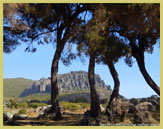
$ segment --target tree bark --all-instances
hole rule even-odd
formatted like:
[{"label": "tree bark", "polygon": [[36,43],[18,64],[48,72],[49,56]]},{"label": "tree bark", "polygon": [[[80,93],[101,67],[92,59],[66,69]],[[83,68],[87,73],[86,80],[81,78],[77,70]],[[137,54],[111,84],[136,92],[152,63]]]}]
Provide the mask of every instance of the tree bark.
[{"label": "tree bark", "polygon": [[145,66],[144,57],[144,52],[142,53],[135,53],[134,56],[135,57],[138,64],[140,70],[145,80],[152,89],[160,96],[160,89],[158,85],[154,82],[148,73]]},{"label": "tree bark", "polygon": [[108,64],[107,64],[109,69],[114,81],[114,88],[112,93],[108,104],[107,109],[108,109],[112,108],[110,107],[112,102],[113,102],[113,99],[117,99],[119,94],[120,80],[119,82],[118,74],[114,66],[113,62],[108,62]]},{"label": "tree bark", "polygon": [[95,60],[95,56],[93,55],[90,56],[89,64],[88,77],[90,86],[91,100],[91,105],[90,109],[91,117],[95,118],[100,116],[101,114],[101,110],[100,106],[99,97],[95,88],[95,83],[94,74]]},{"label": "tree bark", "polygon": [[57,84],[58,67],[60,56],[61,58],[61,54],[64,47],[64,44],[58,43],[57,46],[56,53],[55,51],[54,57],[52,62],[51,71],[51,105],[52,103],[51,111],[55,113],[60,112],[59,107],[59,100],[58,102],[59,98],[59,92]]}]

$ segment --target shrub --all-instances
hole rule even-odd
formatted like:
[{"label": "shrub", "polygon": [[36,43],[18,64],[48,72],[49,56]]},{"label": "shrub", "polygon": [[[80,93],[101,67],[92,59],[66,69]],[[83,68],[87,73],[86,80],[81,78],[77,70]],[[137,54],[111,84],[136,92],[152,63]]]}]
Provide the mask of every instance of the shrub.
[{"label": "shrub", "polygon": [[29,105],[25,102],[24,102],[19,105],[23,108],[27,108],[28,106]]},{"label": "shrub", "polygon": [[16,100],[10,99],[7,105],[8,108],[18,108],[20,106]]},{"label": "shrub", "polygon": [[90,104],[88,103],[79,103],[82,109],[86,109],[90,107]]},{"label": "shrub", "polygon": [[38,100],[30,100],[29,104],[30,103],[42,103]]},{"label": "shrub", "polygon": [[42,103],[28,103],[28,106],[34,108],[45,106],[48,104]]},{"label": "shrub", "polygon": [[80,104],[67,102],[62,102],[61,105],[64,110],[76,111],[80,109],[81,108]]},{"label": "shrub", "polygon": [[24,108],[20,110],[19,113],[20,114],[26,114],[27,113],[26,108],[25,110]]}]

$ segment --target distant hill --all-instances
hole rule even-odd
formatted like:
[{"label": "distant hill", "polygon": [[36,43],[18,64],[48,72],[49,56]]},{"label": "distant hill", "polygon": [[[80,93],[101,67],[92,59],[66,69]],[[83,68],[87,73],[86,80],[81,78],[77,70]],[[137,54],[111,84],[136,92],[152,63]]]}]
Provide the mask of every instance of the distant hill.
[{"label": "distant hill", "polygon": [[[74,71],[76,72],[71,72],[66,74],[62,74],[58,75],[58,82],[59,92],[62,93],[68,93],[78,91],[88,91],[90,89],[88,79],[88,73],[84,71]],[[32,94],[41,93],[50,93],[51,91],[51,89],[50,78],[41,78],[40,80],[36,81],[34,81],[32,85],[23,91],[20,95],[20,97],[24,97]],[[102,79],[101,79],[99,75],[96,74],[95,77],[95,85],[97,89],[103,89],[103,90],[108,92],[111,93],[111,87],[106,85]]]},{"label": "distant hill", "polygon": [[7,79],[3,79],[3,93],[4,97],[16,97],[20,96],[20,95],[23,91],[31,86],[33,82],[33,80],[31,80],[23,78],[9,78]]}]

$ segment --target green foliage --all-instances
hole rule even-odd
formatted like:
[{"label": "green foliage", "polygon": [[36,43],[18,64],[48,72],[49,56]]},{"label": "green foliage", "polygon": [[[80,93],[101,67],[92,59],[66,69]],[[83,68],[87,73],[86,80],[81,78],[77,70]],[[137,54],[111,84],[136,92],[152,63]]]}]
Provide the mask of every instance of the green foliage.
[{"label": "green foliage", "polygon": [[46,106],[48,104],[42,103],[28,103],[28,106],[34,108],[43,107],[41,106]]},{"label": "green foliage", "polygon": [[21,111],[20,109],[18,113],[21,114],[26,114],[27,113],[26,109],[22,108]]},{"label": "green foliage", "polygon": [[4,79],[3,82],[3,93],[4,97],[17,97],[27,88],[32,85],[33,81],[33,80],[26,79],[22,78],[14,78],[10,79]]},{"label": "green foliage", "polygon": [[83,109],[88,109],[90,106],[90,104],[88,103],[78,103],[81,107]]},{"label": "green foliage", "polygon": [[20,106],[16,100],[10,99],[7,103],[6,107],[7,106],[9,108],[19,108]]},{"label": "green foliage", "polygon": [[61,102],[61,106],[63,109],[64,110],[77,111],[81,109],[85,109],[89,107],[89,104],[85,103],[77,103],[65,102]]},{"label": "green foliage", "polygon": [[27,106],[29,105],[25,102],[24,102],[20,104],[20,107],[25,108],[29,107]]}]

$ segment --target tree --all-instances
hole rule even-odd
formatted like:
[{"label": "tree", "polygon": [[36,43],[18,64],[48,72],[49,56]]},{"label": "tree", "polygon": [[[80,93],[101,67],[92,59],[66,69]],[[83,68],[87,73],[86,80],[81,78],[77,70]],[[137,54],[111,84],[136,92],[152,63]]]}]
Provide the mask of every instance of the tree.
[{"label": "tree", "polygon": [[95,60],[98,52],[99,46],[102,40],[100,36],[98,35],[101,28],[102,27],[98,28],[100,26],[99,23],[101,22],[95,20],[97,17],[100,18],[98,12],[100,6],[99,6],[95,4],[91,4],[91,6],[90,10],[92,14],[92,18],[88,23],[84,24],[83,24],[78,28],[76,33],[73,33],[76,35],[73,35],[71,40],[77,44],[77,48],[78,52],[77,54],[80,58],[83,52],[86,56],[89,56],[88,76],[90,88],[91,104],[90,109],[90,113],[91,117],[96,118],[101,116],[101,111],[99,97],[97,91],[95,87],[95,80],[94,76],[95,76],[94,70],[95,66]]},{"label": "tree", "polygon": [[115,113],[112,106],[113,103],[117,103],[117,100],[119,96],[119,92],[120,82],[118,75],[118,73],[116,69],[114,64],[118,62],[120,58],[125,57],[126,64],[130,66],[131,66],[131,62],[132,63],[130,51],[124,41],[118,37],[114,35],[108,35],[103,43],[103,48],[101,52],[101,55],[98,57],[97,62],[100,63],[100,62],[108,66],[109,69],[112,77],[114,81],[114,87],[107,106],[106,110],[106,114],[112,119],[109,120],[113,120],[116,116],[114,116]]},{"label": "tree", "polygon": [[[6,47],[3,52],[10,52],[15,49],[17,45],[27,41],[28,45],[25,51],[31,52],[35,52],[37,50],[36,49],[33,44],[33,40],[39,44],[50,43],[48,42],[56,43],[56,50],[52,61],[51,72],[51,101],[52,105],[51,112],[57,113],[56,114],[56,118],[60,117],[61,114],[60,111],[58,99],[59,95],[57,84],[58,64],[63,50],[65,45],[73,34],[75,29],[82,21],[79,16],[79,14],[80,14],[86,10],[86,8],[87,4],[84,5],[80,4],[27,4],[22,8],[18,8],[17,10],[17,14],[21,14],[17,17],[13,17],[16,18],[12,21],[17,21],[13,24],[12,25],[10,21],[11,20],[6,17],[5,16],[4,21],[6,21],[4,25],[4,47]],[[22,25],[26,26],[24,27],[26,28],[17,27]]]},{"label": "tree", "polygon": [[[118,98],[119,93],[119,89],[120,83],[117,72],[114,66],[114,63],[118,62],[118,59],[124,56],[128,57],[127,58],[126,62],[131,64],[130,52],[125,43],[121,41],[121,39],[113,35],[110,35],[108,29],[109,31],[109,20],[108,13],[104,5],[102,4],[98,4],[100,5],[96,5],[92,11],[93,15],[92,17],[93,17],[86,26],[81,27],[81,31],[79,31],[78,36],[79,37],[75,37],[75,41],[77,38],[78,42],[78,47],[79,55],[82,55],[79,53],[84,52],[87,56],[87,54],[90,55],[89,66],[89,73],[90,87],[94,87],[94,81],[93,79],[95,62],[99,63],[103,62],[102,63],[107,65],[110,71],[114,81],[114,89],[110,100],[108,106],[108,110],[114,98]],[[96,93],[95,89],[90,90],[93,97],[92,98],[91,107],[95,107],[93,108],[97,110],[90,109],[95,112],[94,113],[94,114],[100,112],[96,109],[98,109],[99,101],[96,96],[97,96]],[[92,106],[95,105],[97,106]]]},{"label": "tree", "polygon": [[160,5],[158,4],[121,4],[113,5],[113,4],[108,6],[108,10],[110,10],[110,14],[109,17],[111,18],[112,24],[113,27],[110,28],[110,32],[115,33],[115,32],[121,34],[119,35],[125,37],[127,42],[129,42],[129,47],[132,51],[132,55],[136,60],[138,64],[140,70],[145,80],[154,91],[159,95],[160,95],[160,89],[157,85],[152,79],[146,69],[144,59],[144,54],[145,52],[152,53],[153,51],[153,47],[157,42],[160,37]]},{"label": "tree", "polygon": [[[126,63],[130,66],[132,61],[130,51],[124,41],[114,34],[110,34],[109,30],[110,26],[110,17],[108,17],[108,11],[104,4],[98,4],[100,5],[96,5],[96,7],[94,11],[93,12],[93,17],[91,21],[87,24],[87,32],[85,32],[87,42],[88,46],[88,52],[90,56],[90,64],[93,63],[97,62],[98,63],[102,63],[108,66],[109,69],[114,81],[114,88],[108,104],[107,109],[106,111],[111,110],[111,104],[113,101],[113,100],[118,98],[119,92],[120,83],[117,72],[114,65],[120,58],[125,56],[126,58]],[[93,69],[94,69],[93,65],[92,68]]]}]

